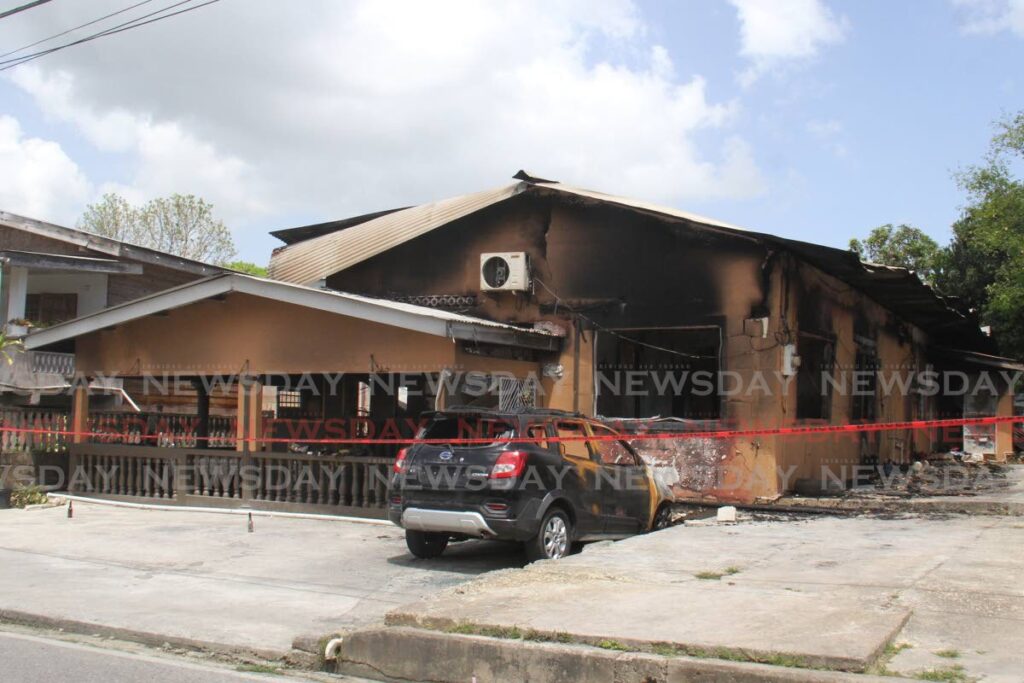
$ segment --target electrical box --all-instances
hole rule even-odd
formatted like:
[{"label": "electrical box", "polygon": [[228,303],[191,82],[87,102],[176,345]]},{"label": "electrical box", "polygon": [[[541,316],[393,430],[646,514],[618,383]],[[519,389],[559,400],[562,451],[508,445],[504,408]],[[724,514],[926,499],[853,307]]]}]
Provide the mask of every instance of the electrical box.
[{"label": "electrical box", "polygon": [[795,344],[788,344],[783,347],[783,355],[782,374],[785,376],[791,376],[796,375],[801,363],[801,359],[797,352],[797,348]]}]

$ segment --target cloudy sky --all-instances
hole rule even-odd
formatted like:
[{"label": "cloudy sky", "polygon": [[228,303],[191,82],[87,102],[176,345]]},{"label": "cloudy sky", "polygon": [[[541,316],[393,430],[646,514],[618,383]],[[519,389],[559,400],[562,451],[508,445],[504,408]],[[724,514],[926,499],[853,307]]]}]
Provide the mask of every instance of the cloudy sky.
[{"label": "cloudy sky", "polygon": [[[86,204],[113,190],[136,202],[175,192],[203,195],[232,228],[243,258],[265,264],[276,242],[266,232],[504,185],[519,168],[585,187],[664,203],[776,234],[838,246],[884,222],[911,222],[944,241],[963,201],[950,173],[981,158],[995,118],[1024,108],[1024,0],[592,0],[492,2],[392,2],[385,0],[224,0],[179,16],[58,52],[0,72],[0,208],[72,226]],[[0,21],[0,55],[133,4],[139,0],[56,0]],[[181,0],[151,0],[136,9],[28,51],[59,44]],[[0,0],[0,10],[22,4],[24,0]]]}]

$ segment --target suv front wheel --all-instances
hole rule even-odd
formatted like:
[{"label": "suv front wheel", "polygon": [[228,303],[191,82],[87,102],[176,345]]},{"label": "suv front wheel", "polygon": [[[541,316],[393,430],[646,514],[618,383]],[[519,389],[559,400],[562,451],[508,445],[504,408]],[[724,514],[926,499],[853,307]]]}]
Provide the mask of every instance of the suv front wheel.
[{"label": "suv front wheel", "polygon": [[413,555],[419,558],[426,559],[438,557],[444,552],[449,540],[449,535],[444,533],[437,533],[412,530],[406,530],[406,540],[408,548]]},{"label": "suv front wheel", "polygon": [[537,535],[525,544],[526,555],[531,562],[542,559],[559,559],[569,554],[572,542],[572,526],[568,514],[560,508],[550,508],[544,516]]}]

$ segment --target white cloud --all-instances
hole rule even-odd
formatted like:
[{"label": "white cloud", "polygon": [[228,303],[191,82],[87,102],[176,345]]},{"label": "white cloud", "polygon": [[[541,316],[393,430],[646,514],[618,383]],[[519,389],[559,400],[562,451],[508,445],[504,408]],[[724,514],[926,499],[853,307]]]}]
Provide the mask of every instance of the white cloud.
[{"label": "white cloud", "polygon": [[253,178],[249,164],[236,157],[222,154],[210,144],[197,139],[176,122],[154,122],[149,115],[132,113],[118,106],[99,112],[90,105],[82,103],[76,92],[74,78],[65,70],[47,73],[32,64],[16,71],[11,80],[33,96],[45,115],[51,119],[73,124],[84,138],[102,152],[129,154],[134,163],[129,184],[106,181],[101,183],[98,194],[114,191],[137,203],[176,192],[197,194],[214,203],[220,216],[230,221],[244,220],[267,210],[259,182]]},{"label": "white cloud", "polygon": [[992,34],[1004,31],[1009,31],[1024,38],[1024,0],[953,0],[955,6],[960,9],[962,16],[961,28],[966,34]]},{"label": "white cloud", "polygon": [[89,198],[92,189],[84,174],[56,142],[25,136],[19,122],[11,116],[0,115],[0,208],[31,217],[66,223],[73,223],[84,201]]},{"label": "white cloud", "polygon": [[766,73],[778,69],[788,62],[801,61],[813,58],[822,47],[841,42],[847,31],[848,21],[843,17],[838,17],[820,0],[729,0],[737,10],[740,23],[741,55],[749,60],[751,64],[740,76],[741,83],[748,86]]},{"label": "white cloud", "polygon": [[[570,182],[673,204],[708,198],[747,198],[765,190],[752,149],[728,130],[739,105],[710,99],[702,77],[680,77],[666,50],[650,41],[636,7],[627,0],[495,3],[460,1],[436,3],[363,1],[343,3],[325,1],[305,3],[300,13],[288,3],[220,3],[187,15],[57,53],[10,73],[49,116],[69,122],[98,149],[130,156],[135,168],[125,190],[142,195],[179,190],[204,195],[241,225],[266,211],[324,219],[467,192],[504,182],[520,167]],[[71,4],[66,7],[60,23],[70,25],[102,13],[95,3]],[[4,44],[27,43],[57,26],[31,26],[20,36],[0,35]]]}]

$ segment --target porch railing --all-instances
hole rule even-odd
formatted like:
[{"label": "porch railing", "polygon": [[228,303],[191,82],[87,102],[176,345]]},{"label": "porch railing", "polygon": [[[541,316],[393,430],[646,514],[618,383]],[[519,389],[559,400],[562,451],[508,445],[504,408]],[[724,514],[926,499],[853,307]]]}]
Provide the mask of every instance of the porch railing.
[{"label": "porch railing", "polygon": [[99,443],[194,448],[202,445],[211,448],[235,448],[237,422],[235,416],[208,416],[208,443],[201,444],[198,438],[199,416],[192,414],[178,414],[142,412],[138,413],[96,411],[89,414],[88,430],[94,434],[88,440]]},{"label": "porch railing", "polygon": [[73,377],[75,373],[75,354],[33,350],[35,351],[28,352],[31,360],[31,365],[33,373],[57,375],[67,378]]},{"label": "porch railing", "polygon": [[167,504],[341,514],[380,518],[385,516],[387,480],[394,458],[365,455],[311,456],[259,452],[248,454],[205,449],[88,443],[72,444],[67,487],[70,493],[95,497]]},{"label": "porch railing", "polygon": [[0,453],[18,453],[36,451],[63,452],[67,449],[68,441],[63,433],[69,429],[70,419],[67,411],[40,409],[7,408],[0,410],[0,425],[17,429],[40,430],[35,433],[16,431],[0,431]]}]

